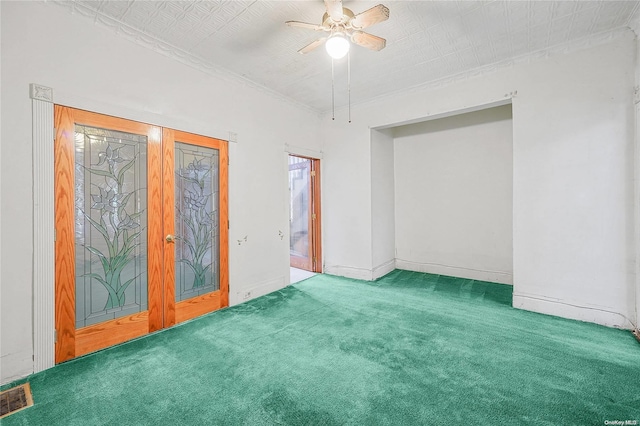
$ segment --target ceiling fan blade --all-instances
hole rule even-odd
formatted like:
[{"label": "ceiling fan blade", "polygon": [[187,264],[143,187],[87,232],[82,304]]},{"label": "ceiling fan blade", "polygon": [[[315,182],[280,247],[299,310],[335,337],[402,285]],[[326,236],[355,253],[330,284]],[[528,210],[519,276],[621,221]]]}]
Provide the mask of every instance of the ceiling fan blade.
[{"label": "ceiling fan blade", "polygon": [[296,21],[286,21],[288,22],[284,22],[289,26],[294,27],[298,27],[308,29],[317,30],[315,31],[320,31],[324,30],[324,26],[314,24]]},{"label": "ceiling fan blade", "polygon": [[369,49],[373,50],[378,51],[382,49],[386,46],[386,40],[383,38],[361,31],[354,31],[351,37],[352,41],[356,44]]},{"label": "ceiling fan blade", "polygon": [[313,50],[321,45],[325,42],[326,38],[327,37],[323,37],[321,38],[316,40],[304,47],[299,50],[298,49],[298,53],[305,54]]},{"label": "ceiling fan blade", "polygon": [[380,22],[386,21],[389,17],[389,10],[385,5],[380,4],[357,15],[351,20],[351,24],[353,28],[358,29],[363,29]]},{"label": "ceiling fan blade", "polygon": [[324,0],[325,5],[326,7],[327,13],[336,24],[342,22],[344,16],[342,2],[341,0]]}]

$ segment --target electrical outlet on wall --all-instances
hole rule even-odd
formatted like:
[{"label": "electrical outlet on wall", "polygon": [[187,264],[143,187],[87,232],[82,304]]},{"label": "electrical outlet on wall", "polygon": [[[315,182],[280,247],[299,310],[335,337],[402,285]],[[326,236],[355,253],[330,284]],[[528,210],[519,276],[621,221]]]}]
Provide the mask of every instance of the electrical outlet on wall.
[{"label": "electrical outlet on wall", "polygon": [[251,296],[251,291],[247,291],[243,293],[243,300],[246,300],[250,298]]}]

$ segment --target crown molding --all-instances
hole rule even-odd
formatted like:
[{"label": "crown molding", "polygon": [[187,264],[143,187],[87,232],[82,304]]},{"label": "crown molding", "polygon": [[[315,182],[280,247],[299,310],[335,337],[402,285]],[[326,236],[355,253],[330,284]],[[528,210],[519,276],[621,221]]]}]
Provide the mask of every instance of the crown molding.
[{"label": "crown molding", "polygon": [[141,46],[152,50],[197,70],[227,81],[245,86],[263,93],[277,100],[287,103],[296,108],[305,110],[317,116],[321,115],[321,111],[310,106],[297,101],[278,92],[220,66],[212,63],[200,57],[159,39],[152,35],[137,29],[119,20],[104,14],[96,10],[74,1],[54,0],[49,3],[62,7],[71,14],[80,16],[113,31],[120,36],[129,40]]},{"label": "crown molding", "polygon": [[[77,14],[115,32],[120,36],[200,71],[224,80],[245,86],[266,94],[273,98],[309,112],[320,117],[330,113],[329,109],[317,109],[296,100],[222,67],[137,29],[121,21],[74,1],[54,0],[51,3],[62,7],[72,14]],[[490,64],[415,85],[405,89],[383,94],[358,102],[352,103],[352,107],[373,104],[396,96],[400,96],[419,91],[428,91],[471,79],[492,74],[500,70],[582,50],[608,43],[633,33],[635,37],[640,31],[640,4],[629,19],[627,26],[595,34]],[[335,110],[344,110],[346,106],[337,106]]]},{"label": "crown molding", "polygon": [[629,28],[634,32],[637,38],[640,38],[640,3],[636,3],[634,10],[630,15],[630,16],[628,24]]},{"label": "crown molding", "polygon": [[640,39],[640,18],[639,18],[629,22],[629,29],[634,32],[635,35],[637,39]]},{"label": "crown molding", "polygon": [[[384,94],[362,101],[354,103],[350,106],[364,106],[373,104],[396,97],[418,92],[432,90],[484,76],[493,74],[501,70],[512,68],[519,65],[532,63],[558,56],[564,55],[606,44],[619,39],[635,37],[634,33],[627,27],[621,27],[616,29],[595,34],[521,55],[505,60],[475,68],[459,73],[419,84],[402,90]],[[346,106],[335,107],[336,111],[344,110]],[[321,113],[325,116],[332,110],[326,110]],[[504,96],[509,98],[509,93]]]}]

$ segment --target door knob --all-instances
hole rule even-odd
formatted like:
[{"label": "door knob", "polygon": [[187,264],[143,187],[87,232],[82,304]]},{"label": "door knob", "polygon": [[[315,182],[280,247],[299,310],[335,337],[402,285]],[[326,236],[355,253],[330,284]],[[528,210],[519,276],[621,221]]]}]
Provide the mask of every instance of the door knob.
[{"label": "door knob", "polygon": [[170,234],[169,233],[166,237],[166,241],[169,243],[173,243],[175,242],[175,238],[176,238],[174,235]]}]

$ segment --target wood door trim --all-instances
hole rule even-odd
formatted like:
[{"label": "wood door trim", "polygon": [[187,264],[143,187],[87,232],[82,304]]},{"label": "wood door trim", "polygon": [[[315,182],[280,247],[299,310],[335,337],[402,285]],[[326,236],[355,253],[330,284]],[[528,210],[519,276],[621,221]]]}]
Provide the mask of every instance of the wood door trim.
[{"label": "wood door trim", "polygon": [[175,303],[175,310],[176,324],[192,318],[197,317],[221,308],[227,306],[223,304],[222,291],[219,290]]},{"label": "wood door trim", "polygon": [[76,330],[76,338],[75,355],[76,357],[90,353],[108,347],[145,335],[150,331],[148,325],[150,322],[149,315],[149,311],[144,311],[128,316],[122,317],[109,321],[102,322],[95,325],[82,328]]},{"label": "wood door trim", "polygon": [[56,131],[54,155],[54,171],[55,175],[54,184],[55,208],[54,207],[55,245],[55,325],[57,335],[57,340],[55,344],[55,362],[58,363],[73,358],[75,354],[75,274],[74,249],[75,245],[74,224],[75,207],[74,180],[74,125],[72,112],[62,106],[54,105],[54,120]]},{"label": "wood door trim", "polygon": [[[69,107],[65,107],[73,112],[74,124],[83,124],[98,127],[105,129],[116,130],[129,133],[144,135],[151,137],[150,132],[151,129],[158,129],[153,131],[155,132],[159,131],[159,127],[144,123],[107,115]],[[155,140],[159,138],[159,134],[156,134]]]},{"label": "wood door trim", "polygon": [[[164,227],[163,236],[171,235],[175,235],[175,211],[174,190],[168,188],[172,188],[174,184],[174,130],[165,128],[163,131],[163,192],[163,217]],[[175,311],[175,243],[164,240],[164,245],[164,305],[164,318],[165,326],[169,327],[176,324]]]},{"label": "wood door trim", "polygon": [[315,260],[312,265],[312,272],[322,272],[322,240],[321,225],[322,221],[321,216],[321,198],[320,185],[321,181],[320,168],[320,159],[311,159],[312,163],[311,169],[313,173],[312,180],[312,210],[316,217],[313,222],[312,233],[312,252]]},{"label": "wood door trim", "polygon": [[306,270],[310,271],[314,271],[314,236],[313,232],[314,226],[314,210],[313,187],[314,180],[313,163],[313,159],[308,159],[308,181],[307,186],[308,200],[307,207],[308,215],[307,222],[308,237],[307,235],[308,258],[308,262]]},{"label": "wood door trim", "polygon": [[147,142],[148,171],[147,182],[147,220],[148,231],[147,246],[148,255],[147,262],[148,312],[149,310],[148,332],[152,332],[163,328],[163,288],[164,284],[163,231],[163,218],[160,213],[163,207],[162,164],[162,132],[160,127],[150,126]]},{"label": "wood door trim", "polygon": [[220,150],[222,145],[226,146],[227,141],[222,140],[214,138],[186,132],[177,130],[173,130],[174,141],[186,143],[196,144],[210,148]]},{"label": "wood door trim", "polygon": [[219,156],[220,160],[219,181],[219,224],[220,228],[219,255],[219,285],[221,293],[220,300],[220,307],[224,307],[229,306],[229,233],[228,210],[228,166],[229,162],[228,151],[228,142],[219,140]]}]

